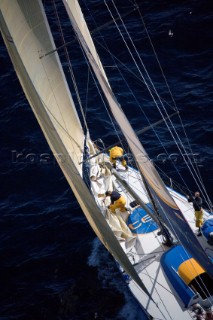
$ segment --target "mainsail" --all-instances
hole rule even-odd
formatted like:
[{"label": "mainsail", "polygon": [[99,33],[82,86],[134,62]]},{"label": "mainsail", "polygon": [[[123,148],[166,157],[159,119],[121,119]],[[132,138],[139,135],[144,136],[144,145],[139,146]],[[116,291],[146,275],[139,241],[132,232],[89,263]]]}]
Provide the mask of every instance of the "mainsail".
[{"label": "mainsail", "polygon": [[196,237],[193,233],[187,221],[173,199],[170,194],[139,140],[122,110],[110,87],[99,58],[79,5],[77,0],[63,0],[73,27],[90,63],[108,102],[112,113],[126,139],[141,173],[146,180],[163,219],[168,228],[174,233],[184,246],[213,278],[213,270],[211,261],[199,243]]},{"label": "mainsail", "polygon": [[83,152],[84,136],[83,132],[74,104],[70,95],[58,56],[57,52],[41,58],[44,54],[56,49],[54,43],[41,1],[39,0],[0,0],[0,26],[2,35],[15,69],[24,91],[52,151],[55,155],[62,170],[78,201],[92,228],[102,242],[124,269],[144,291],[147,295],[151,298],[142,282],[101,213],[93,197],[87,187],[82,178],[82,170],[79,164]]}]

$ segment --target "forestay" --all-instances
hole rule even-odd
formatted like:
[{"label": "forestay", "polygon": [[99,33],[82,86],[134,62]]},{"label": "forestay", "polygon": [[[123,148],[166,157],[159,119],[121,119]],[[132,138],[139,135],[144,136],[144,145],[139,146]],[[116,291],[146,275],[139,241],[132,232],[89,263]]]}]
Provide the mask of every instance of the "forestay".
[{"label": "forestay", "polygon": [[74,29],[81,44],[94,71],[111,109],[111,110],[125,137],[131,150],[140,171],[142,175],[146,180],[164,221],[172,232],[174,233],[184,246],[212,277],[213,273],[212,263],[199,243],[196,237],[193,233],[188,223],[180,210],[174,201],[148,156],[122,110],[108,83],[97,53],[94,46],[93,42],[77,1],[75,0],[63,0]]},{"label": "forestay", "polygon": [[87,187],[81,176],[82,172],[80,163],[83,150],[84,136],[72,99],[70,95],[58,56],[57,51],[53,54],[40,58],[45,54],[55,49],[55,47],[41,1],[39,0],[0,0],[0,22],[1,32],[22,87],[39,123],[51,149],[56,156],[57,160],[80,205],[90,224],[94,231],[113,256],[144,291],[150,296],[110,228],[99,210],[93,197]]}]

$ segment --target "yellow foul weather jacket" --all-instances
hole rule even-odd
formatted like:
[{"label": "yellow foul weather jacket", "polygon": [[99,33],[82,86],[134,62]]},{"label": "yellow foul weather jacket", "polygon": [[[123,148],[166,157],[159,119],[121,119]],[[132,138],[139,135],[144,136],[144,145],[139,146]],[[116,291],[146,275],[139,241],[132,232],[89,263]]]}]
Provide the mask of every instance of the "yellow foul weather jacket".
[{"label": "yellow foul weather jacket", "polygon": [[113,162],[113,160],[117,158],[122,157],[124,152],[123,153],[123,149],[117,146],[113,147],[110,151],[110,161]]}]

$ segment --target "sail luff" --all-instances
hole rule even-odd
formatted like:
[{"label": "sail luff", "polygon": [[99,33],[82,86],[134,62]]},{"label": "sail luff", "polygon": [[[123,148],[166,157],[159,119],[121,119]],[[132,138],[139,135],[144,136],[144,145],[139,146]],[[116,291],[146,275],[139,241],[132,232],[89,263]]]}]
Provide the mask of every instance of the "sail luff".
[{"label": "sail luff", "polygon": [[[42,94],[42,87],[55,70],[56,76],[63,80],[62,70],[59,65],[59,59],[52,56],[47,58],[54,61],[53,70],[48,65],[45,72],[41,74],[40,82],[39,86],[35,77],[40,75],[31,73],[31,65],[22,56],[20,52],[20,35],[22,40],[21,47],[30,35],[33,44],[27,48],[28,52],[28,56],[34,57],[36,62],[42,64],[37,66],[40,72],[42,72],[43,64],[47,62],[41,62],[37,54],[41,46],[39,39],[40,32],[35,34],[38,39],[35,39],[34,28],[28,28],[33,25],[33,19],[39,16],[39,24],[42,28],[41,39],[46,33],[45,43],[53,41],[51,37],[47,20],[40,0],[12,0],[14,1],[0,0],[0,26],[2,35],[9,54],[26,96],[38,121],[48,143],[54,155],[63,155],[63,158],[57,156],[56,158],[85,215],[91,226],[96,234],[109,251],[125,270],[147,295],[151,298],[149,293],[127,257],[102,214],[81,176],[81,172],[78,165],[79,159],[74,156],[75,146],[70,153],[70,142],[65,138],[61,128],[56,121],[55,117],[62,115],[55,113],[54,118],[50,111],[51,105],[47,108],[47,102]],[[73,118],[77,114],[70,98],[66,100],[68,109],[66,115],[70,112]],[[23,11],[27,12],[27,18],[23,13]],[[38,48],[34,48],[34,40]],[[63,94],[66,94],[67,90],[63,89]],[[77,130],[81,132],[81,126]],[[24,18],[29,19],[27,23]],[[77,118],[75,124],[79,123]],[[81,141],[83,136],[78,139]],[[73,129],[70,122],[71,130]],[[55,91],[55,98],[57,96]]]},{"label": "sail luff", "polygon": [[[103,67],[102,66],[91,37],[85,21],[81,12],[80,6],[76,0],[63,0],[73,27],[80,42],[84,50],[108,102],[112,113],[126,139],[138,166],[140,172],[147,182],[150,188],[152,194],[165,223],[168,227],[178,238],[182,242],[184,246],[209,274],[213,276],[213,270],[211,261],[199,243],[196,237],[193,233],[188,223],[180,210],[174,201],[144,149],[121,108],[108,83],[105,73],[102,72]],[[76,20],[80,15],[81,19]]]}]

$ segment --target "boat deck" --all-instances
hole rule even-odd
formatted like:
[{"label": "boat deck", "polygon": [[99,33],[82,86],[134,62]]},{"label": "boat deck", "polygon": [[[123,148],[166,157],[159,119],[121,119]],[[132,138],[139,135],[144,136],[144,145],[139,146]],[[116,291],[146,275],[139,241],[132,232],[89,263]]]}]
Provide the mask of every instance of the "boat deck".
[{"label": "boat deck", "polygon": [[[183,320],[192,319],[193,314],[185,309],[183,303],[168,280],[162,268],[160,261],[162,256],[169,248],[163,244],[163,238],[157,234],[159,230],[157,226],[145,211],[138,215],[137,208],[134,210],[130,208],[130,203],[134,200],[116,178],[112,175],[112,181],[108,184],[107,188],[112,188],[124,195],[127,201],[126,205],[129,210],[124,213],[118,213],[126,223],[133,235],[129,242],[119,232],[119,237],[120,243],[146,287],[151,294],[153,301],[143,292],[133,280],[129,280],[129,287],[133,294],[147,312],[157,319],[162,319]],[[139,174],[135,169],[131,168],[127,171],[119,164],[116,170],[128,183],[147,205],[149,201],[144,186]],[[194,211],[192,206],[184,196],[169,188],[168,189],[176,203],[183,213],[194,233],[197,233],[195,225]],[[213,258],[213,250],[204,237],[198,237],[198,240],[205,250],[208,250],[209,255]],[[107,217],[107,207],[109,203],[101,197],[96,197],[96,201],[102,209],[103,214]],[[205,211],[203,216],[208,217],[208,213]]]}]

